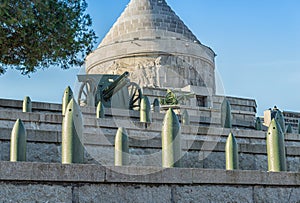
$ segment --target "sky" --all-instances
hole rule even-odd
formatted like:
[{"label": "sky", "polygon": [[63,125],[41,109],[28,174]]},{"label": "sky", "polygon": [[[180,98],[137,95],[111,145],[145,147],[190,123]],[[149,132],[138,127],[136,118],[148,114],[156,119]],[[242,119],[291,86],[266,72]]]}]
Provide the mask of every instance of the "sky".
[{"label": "sky", "polygon": [[[264,110],[276,105],[282,110],[300,112],[300,94],[297,90],[300,85],[300,0],[294,0],[222,0],[167,0],[167,2],[203,44],[212,48],[217,55],[216,60],[216,72],[222,84],[226,95],[256,99],[258,107],[258,112],[261,116]],[[20,75],[18,71],[8,70],[6,74],[0,77],[0,98],[22,99],[26,96],[30,96],[33,101],[44,101],[57,103],[61,102],[64,89],[68,86],[75,88],[76,82],[76,76],[80,70],[79,67],[65,71],[55,68],[38,71],[29,77]],[[87,11],[93,19],[93,27],[97,34],[99,43],[128,4],[129,0],[87,0],[88,6]],[[220,93],[224,92],[219,88]]]}]

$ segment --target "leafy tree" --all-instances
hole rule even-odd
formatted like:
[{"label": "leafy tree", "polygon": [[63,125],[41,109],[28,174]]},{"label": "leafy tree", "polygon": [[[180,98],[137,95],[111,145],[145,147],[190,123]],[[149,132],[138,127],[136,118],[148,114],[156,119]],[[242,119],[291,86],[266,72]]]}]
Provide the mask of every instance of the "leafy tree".
[{"label": "leafy tree", "polygon": [[0,74],[2,74],[9,68],[13,68],[25,75],[32,73],[41,68],[47,68],[54,65],[66,69],[75,66],[83,65],[84,58],[92,49],[96,41],[95,32],[91,29],[92,22],[90,17],[86,12],[87,4],[85,0],[1,0],[0,7]]}]

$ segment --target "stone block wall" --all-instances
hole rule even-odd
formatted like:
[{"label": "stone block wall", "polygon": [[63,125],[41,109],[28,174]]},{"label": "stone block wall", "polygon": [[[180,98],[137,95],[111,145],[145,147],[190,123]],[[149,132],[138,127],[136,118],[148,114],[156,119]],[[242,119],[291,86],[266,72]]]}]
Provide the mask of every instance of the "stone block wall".
[{"label": "stone block wall", "polygon": [[17,163],[1,162],[0,169],[0,191],[1,201],[8,202],[71,202],[75,203],[96,202],[188,202],[247,202],[251,203],[260,202],[300,202],[299,173],[271,173],[256,171],[234,171],[214,170],[192,169],[167,169],[151,167],[104,167],[97,165],[68,165],[41,163]]}]

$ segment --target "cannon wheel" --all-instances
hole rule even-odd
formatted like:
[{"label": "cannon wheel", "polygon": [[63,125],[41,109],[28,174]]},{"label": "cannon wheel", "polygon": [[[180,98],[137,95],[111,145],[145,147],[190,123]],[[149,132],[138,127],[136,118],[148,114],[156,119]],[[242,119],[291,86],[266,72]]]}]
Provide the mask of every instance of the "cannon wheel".
[{"label": "cannon wheel", "polygon": [[96,87],[94,81],[91,79],[89,79],[85,81],[81,84],[79,91],[78,98],[78,102],[80,106],[95,106],[95,97]]},{"label": "cannon wheel", "polygon": [[140,103],[142,96],[142,91],[138,84],[134,83],[135,82],[130,82],[128,86],[129,98],[129,109],[131,110],[135,110],[139,109]]}]

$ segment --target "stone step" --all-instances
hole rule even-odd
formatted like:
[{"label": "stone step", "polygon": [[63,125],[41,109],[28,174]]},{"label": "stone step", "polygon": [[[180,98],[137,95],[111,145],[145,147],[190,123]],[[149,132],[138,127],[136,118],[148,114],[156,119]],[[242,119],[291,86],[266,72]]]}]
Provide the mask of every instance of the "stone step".
[{"label": "stone step", "polygon": [[[225,141],[182,139],[182,150],[183,156],[182,161],[184,167],[203,168],[225,168],[225,157],[224,153],[225,145]],[[61,139],[60,132],[33,130],[29,130],[27,148],[28,161],[33,162],[53,162],[58,163],[61,159]],[[129,141],[130,149],[130,166],[161,166],[161,141],[158,133],[157,136],[151,139],[145,139],[145,136],[138,135],[138,137],[130,135]],[[114,155],[114,148],[113,146],[115,129],[112,129],[101,136],[97,134],[84,134],[84,145],[86,150],[85,163],[96,163],[104,165],[113,165]],[[266,148],[265,144],[240,143],[238,138],[239,147],[240,163],[240,169],[267,170],[267,165]],[[299,161],[300,163],[300,146],[286,146],[288,170],[292,171],[296,171],[300,170]],[[10,130],[1,128],[0,133],[1,137],[0,142],[0,160],[9,160]],[[40,132],[44,136],[39,136]]]},{"label": "stone step", "polygon": [[[205,125],[206,124],[220,125],[220,112],[218,109],[200,108],[198,116],[191,116],[191,124],[195,124],[197,125],[200,123]],[[244,111],[238,110],[232,110],[233,118],[233,122],[232,120],[233,125],[242,128],[253,128],[254,124],[253,118],[255,113],[251,112]],[[51,114],[49,113],[60,115],[61,113],[61,104],[57,104],[41,102],[32,102],[32,108],[34,113],[42,113]],[[18,100],[0,99],[0,111],[8,111],[12,113],[15,112],[22,112],[22,102],[24,101]],[[139,111],[133,111],[118,109],[106,109],[106,114],[109,118],[112,116],[118,118],[118,117],[123,118],[129,117],[133,120],[139,120]],[[82,111],[84,115],[89,115],[94,117],[96,111],[94,107],[81,107]],[[156,113],[152,112],[153,120],[163,120],[164,114],[162,113]]]},{"label": "stone step", "polygon": [[[62,121],[63,117],[59,114],[45,113],[25,113],[21,112],[0,110],[0,126],[7,127],[13,127],[14,123],[17,119],[21,119],[25,124],[26,127],[31,127],[36,129],[40,129],[47,126],[49,130],[55,130],[60,128]],[[139,112],[129,111],[125,111],[119,110],[115,112],[112,110],[111,114],[108,113],[108,118],[109,122],[114,121],[118,121],[118,125],[124,122],[127,123],[129,121],[136,124],[138,123],[137,114]],[[219,118],[199,117],[201,118],[197,120],[193,118],[191,126],[195,125],[197,126],[201,125],[204,126],[217,127]],[[99,126],[97,123],[97,119],[88,115],[84,114],[84,124],[87,126],[94,125]],[[150,124],[154,126],[157,122],[161,123],[163,119],[163,114],[154,114],[153,119],[153,123]],[[122,125],[118,127],[124,127]],[[200,124],[198,123],[200,119]],[[132,113],[131,115],[128,113]],[[135,113],[135,118],[134,116]]]},{"label": "stone step", "polygon": [[48,163],[0,162],[0,168],[3,173],[0,174],[0,180],[3,181],[19,180],[29,182],[41,181],[68,183],[78,182],[93,183],[97,183],[101,182],[106,183],[129,183],[176,184],[206,184],[253,185],[276,186],[299,186],[300,182],[299,173],[284,172],[278,173],[274,173],[258,171],[242,171],[238,170],[234,171],[200,169],[174,168],[167,169],[159,167],[127,167],[103,166],[88,164],[77,164],[67,165]]},{"label": "stone step", "polygon": [[[57,114],[29,113],[18,112],[0,111],[0,126],[8,128],[12,128],[15,122],[18,118],[22,119],[25,125],[26,129],[36,129],[52,131],[61,131],[62,116]],[[110,118],[98,119],[84,116],[84,130],[89,133],[95,133],[99,129],[105,128],[112,129],[110,128],[116,129],[119,127],[124,127],[129,130],[149,132],[160,132],[162,127],[162,122],[157,121],[150,124],[141,123],[137,121],[127,119],[120,119],[112,117]],[[195,126],[191,125],[189,126],[182,126],[182,134],[193,135],[203,135],[205,136],[210,135],[218,137],[222,136],[225,137],[231,132],[233,132],[237,138],[258,139],[265,139],[266,133],[262,131],[258,131],[246,129],[227,129],[219,128],[215,126]],[[300,142],[300,134],[286,134],[286,140],[289,141]]]},{"label": "stone step", "polygon": [[[50,103],[44,102],[36,102],[32,101],[32,108],[33,112],[48,112],[57,113],[61,113],[61,104]],[[19,112],[22,112],[22,108],[23,102],[22,100],[2,99],[0,99],[0,110],[21,111]]]},{"label": "stone step", "polygon": [[[216,137],[212,135],[198,136],[191,136],[187,134],[182,134],[182,143],[181,145],[183,150],[204,151],[209,151],[224,152],[227,135],[223,135]],[[152,132],[151,137],[147,134],[139,133],[143,131],[128,130],[129,136],[129,143],[130,147],[135,148],[145,148],[161,149],[161,143],[160,132]],[[99,146],[114,147],[114,139],[117,129],[110,129],[106,131],[100,131],[93,133],[89,133],[85,132],[83,141],[84,145]],[[49,131],[33,129],[29,129],[27,132],[27,142],[33,142],[61,144],[61,131]],[[239,150],[241,153],[266,154],[266,148],[265,141],[259,142],[247,142],[248,140],[241,136],[237,136],[237,141],[239,145]],[[296,143],[298,145],[292,145],[286,141],[287,155],[292,156],[300,156],[300,142]],[[11,128],[0,128],[0,141],[10,141]]]}]

